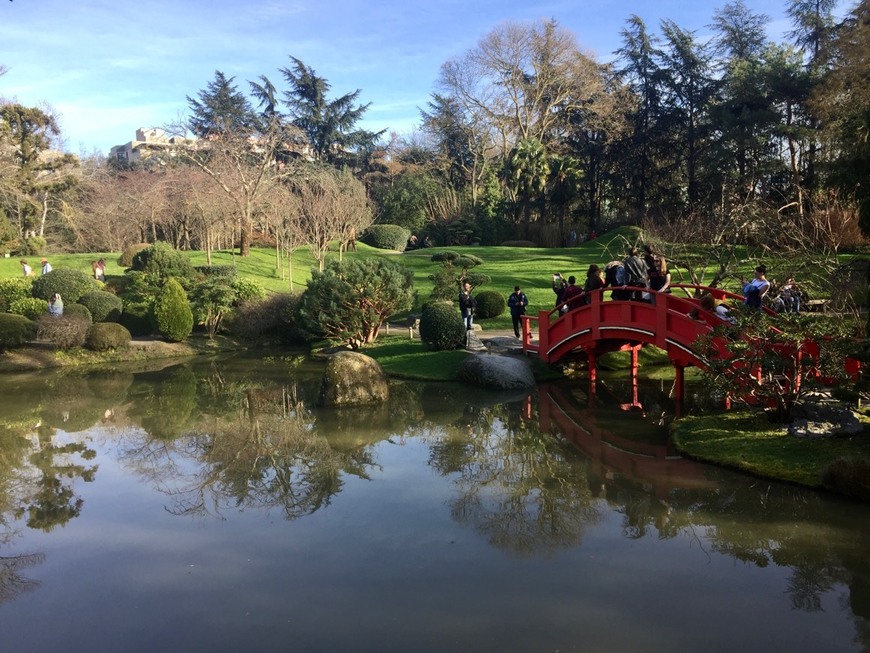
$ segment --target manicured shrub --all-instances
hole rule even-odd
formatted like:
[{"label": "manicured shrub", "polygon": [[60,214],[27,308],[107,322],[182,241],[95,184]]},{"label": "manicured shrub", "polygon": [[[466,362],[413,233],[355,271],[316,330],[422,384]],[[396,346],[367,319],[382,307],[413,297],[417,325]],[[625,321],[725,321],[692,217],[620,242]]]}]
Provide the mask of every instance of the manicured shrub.
[{"label": "manicured shrub", "polygon": [[434,301],[425,305],[421,314],[419,330],[421,340],[432,350],[451,350],[456,349],[463,345],[465,334],[465,327],[459,313],[452,303],[440,301]]},{"label": "manicured shrub", "polygon": [[158,242],[151,245],[134,255],[131,266],[132,270],[144,272],[148,277],[164,280],[174,276],[177,280],[192,279],[194,275],[194,269],[184,253],[174,249],[166,243]]},{"label": "manicured shrub", "polygon": [[193,311],[194,323],[204,326],[209,338],[213,338],[218,331],[225,315],[231,310],[236,298],[236,294],[227,278],[219,276],[200,278],[193,284],[189,296],[189,303]]},{"label": "manicured shrub", "polygon": [[33,278],[26,278],[18,277],[16,278],[6,278],[0,279],[0,312],[8,311],[9,307],[15,300],[32,297],[31,293]]},{"label": "manicured shrub", "polygon": [[400,251],[404,251],[411,233],[408,229],[397,225],[381,224],[377,225],[373,225],[367,228],[360,239],[362,242],[378,249],[383,249]]},{"label": "manicured shrub", "polygon": [[92,323],[80,315],[70,315],[65,311],[64,315],[58,316],[43,315],[37,320],[37,336],[40,340],[48,342],[63,349],[81,346],[85,343],[88,330]]},{"label": "manicured shrub", "polygon": [[247,340],[273,335],[280,336],[283,340],[285,335],[292,331],[294,307],[298,303],[300,296],[281,293],[275,293],[262,300],[250,300],[239,303],[225,320],[223,325],[227,332],[234,336]]},{"label": "manicured shrub", "polygon": [[235,293],[235,299],[234,304],[238,305],[243,302],[247,302],[260,300],[266,297],[266,290],[256,282],[248,279],[238,278],[232,281],[231,285]]},{"label": "manicured shrub", "polygon": [[64,315],[67,316],[78,317],[85,320],[89,323],[93,323],[93,317],[87,307],[77,303],[65,304],[64,309]]},{"label": "manicured shrub", "polygon": [[180,283],[175,278],[171,278],[166,281],[155,302],[153,309],[154,324],[157,332],[164,338],[172,342],[181,342],[191,333],[193,325],[193,314],[186,294]]},{"label": "manicured shrub", "polygon": [[84,306],[90,311],[94,322],[118,322],[122,313],[123,303],[121,299],[113,293],[105,291],[95,291],[84,294],[79,300],[78,303]]},{"label": "manicured shrub", "polygon": [[442,263],[447,262],[451,262],[459,258],[460,256],[457,252],[450,250],[446,250],[435,253],[431,256],[430,260],[433,262],[437,262]]},{"label": "manicured shrub", "polygon": [[18,298],[9,305],[9,312],[24,316],[31,320],[36,320],[41,316],[47,313],[49,301],[32,297]]},{"label": "manicured shrub", "polygon": [[32,339],[36,333],[36,323],[21,315],[8,313],[0,313],[0,351],[10,349],[21,345]]},{"label": "manicured shrub", "polygon": [[131,334],[126,328],[119,324],[114,322],[99,322],[94,324],[88,329],[85,344],[87,348],[96,351],[104,351],[113,350],[126,347],[131,339]]},{"label": "manicured shrub", "polygon": [[237,278],[237,268],[232,265],[206,265],[204,266],[195,266],[195,271],[206,277],[221,277],[232,280]]},{"label": "manicured shrub", "polygon": [[75,303],[85,294],[94,290],[100,290],[97,282],[88,274],[79,270],[68,268],[57,268],[46,274],[34,279],[31,292],[32,296],[48,301],[54,293],[59,293],[65,305]]},{"label": "manicured shrub", "polygon": [[383,258],[372,259],[348,258],[342,262],[331,261],[322,272],[314,271],[298,310],[299,326],[316,338],[324,338],[349,344],[354,349],[377,338],[381,324],[390,316],[410,309],[413,304],[414,292],[411,272],[402,266]]},{"label": "manicured shrub", "polygon": [[120,323],[131,332],[134,337],[140,337],[152,335],[153,330],[153,325],[150,306],[146,304],[126,304],[120,319]]},{"label": "manicured shrub", "polygon": [[149,247],[149,243],[139,243],[128,246],[124,249],[117,261],[120,267],[128,268],[132,266],[134,256],[145,249]]},{"label": "manicured shrub", "polygon": [[506,300],[500,293],[490,290],[484,290],[475,295],[476,306],[475,317],[481,319],[485,319],[497,317],[504,313],[506,306]]}]

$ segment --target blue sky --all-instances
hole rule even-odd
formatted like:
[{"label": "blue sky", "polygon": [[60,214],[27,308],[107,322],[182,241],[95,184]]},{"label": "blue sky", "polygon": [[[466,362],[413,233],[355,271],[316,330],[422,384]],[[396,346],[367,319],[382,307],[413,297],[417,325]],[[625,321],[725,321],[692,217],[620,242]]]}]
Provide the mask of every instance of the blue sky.
[{"label": "blue sky", "polygon": [[[278,69],[289,65],[288,54],[299,58],[332,84],[332,97],[360,88],[360,102],[371,102],[364,127],[410,133],[434,88],[441,64],[475,46],[479,39],[505,20],[555,19],[576,34],[579,44],[605,62],[620,45],[620,32],[630,14],[638,14],[654,32],[662,19],[670,19],[703,38],[715,12],[727,0],[560,0],[533,2],[514,0],[320,0],[254,0],[229,2],[221,0],[1,0],[0,5],[0,63],[10,70],[0,78],[0,96],[30,106],[47,103],[59,113],[67,150],[74,153],[107,152],[112,146],[132,140],[137,127],[161,126],[176,119],[187,111],[186,95],[194,96],[221,70],[247,92],[247,81],[266,74],[280,90],[284,87]],[[744,0],[753,11],[770,15],[769,36],[779,41],[790,27],[784,13],[785,0]]]}]

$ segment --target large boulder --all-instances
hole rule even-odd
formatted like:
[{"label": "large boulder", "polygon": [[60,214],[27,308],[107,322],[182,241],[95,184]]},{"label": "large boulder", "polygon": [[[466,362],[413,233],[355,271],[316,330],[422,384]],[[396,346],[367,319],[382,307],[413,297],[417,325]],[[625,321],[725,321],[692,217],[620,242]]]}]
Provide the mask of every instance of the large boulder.
[{"label": "large boulder", "polygon": [[529,365],[523,360],[516,357],[480,354],[467,357],[460,366],[458,373],[459,379],[467,383],[497,390],[522,390],[531,388],[535,386],[535,380]]},{"label": "large boulder", "polygon": [[329,358],[322,378],[318,404],[322,406],[344,406],[366,404],[385,401],[389,398],[388,378],[380,364],[372,358],[356,352],[344,351],[334,354]]}]

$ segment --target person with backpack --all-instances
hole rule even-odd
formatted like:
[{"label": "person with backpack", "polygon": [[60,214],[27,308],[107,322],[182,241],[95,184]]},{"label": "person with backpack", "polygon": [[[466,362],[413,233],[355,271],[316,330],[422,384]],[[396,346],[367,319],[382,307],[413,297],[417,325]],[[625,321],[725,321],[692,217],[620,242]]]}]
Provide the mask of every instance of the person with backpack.
[{"label": "person with backpack", "polygon": [[[632,247],[623,263],[625,274],[625,285],[637,288],[648,288],[648,278],[647,267],[644,261],[639,255],[639,251],[636,247]],[[642,301],[643,290],[637,289],[629,291],[629,299],[636,301]]]},{"label": "person with backpack", "polygon": [[766,266],[760,265],[755,268],[755,274],[753,279],[747,283],[742,278],[743,287],[744,303],[746,307],[760,311],[764,297],[770,289],[770,283],[766,278]]},{"label": "person with backpack", "polygon": [[603,287],[609,287],[613,289],[611,293],[611,299],[616,300],[624,300],[629,298],[629,292],[621,289],[625,284],[625,271],[622,262],[617,260],[613,260],[605,265],[604,276],[604,283]]}]

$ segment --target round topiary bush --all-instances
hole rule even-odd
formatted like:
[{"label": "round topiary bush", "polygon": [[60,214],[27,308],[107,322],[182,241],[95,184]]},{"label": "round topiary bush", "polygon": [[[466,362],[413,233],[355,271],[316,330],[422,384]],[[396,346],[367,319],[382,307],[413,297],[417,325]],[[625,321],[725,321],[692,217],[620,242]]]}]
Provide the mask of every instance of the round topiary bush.
[{"label": "round topiary bush", "polygon": [[69,268],[58,268],[33,280],[31,296],[49,301],[54,293],[59,293],[65,304],[71,304],[77,302],[85,293],[100,289],[96,281],[89,275],[82,271]]},{"label": "round topiary bush", "polygon": [[87,321],[89,325],[94,321],[90,311],[84,306],[77,303],[67,304],[64,307],[64,315],[70,317],[77,317]]},{"label": "round topiary bush", "polygon": [[0,351],[5,350],[19,346],[32,339],[36,333],[36,323],[21,315],[8,313],[0,313]]},{"label": "round topiary bush", "polygon": [[153,312],[154,322],[157,332],[164,338],[172,342],[181,342],[191,333],[193,325],[193,314],[186,293],[180,283],[175,278],[170,278],[165,283],[154,303]]},{"label": "round topiary bush", "polygon": [[166,243],[158,242],[151,245],[134,255],[131,266],[133,270],[143,272],[150,277],[165,279],[172,277],[187,279],[194,277],[194,269],[187,257],[183,252],[174,249]]},{"label": "round topiary bush", "polygon": [[85,344],[87,348],[96,351],[104,351],[113,350],[126,347],[131,339],[131,334],[126,328],[119,324],[114,322],[99,322],[92,325],[88,330]]},{"label": "round topiary bush", "polygon": [[0,312],[4,312],[8,311],[9,307],[15,300],[32,297],[31,293],[33,278],[8,278],[0,279]]},{"label": "round topiary bush", "polygon": [[120,297],[108,291],[92,291],[82,296],[77,302],[84,306],[90,311],[94,322],[118,322],[122,313],[123,303]]},{"label": "round topiary bush", "polygon": [[31,320],[36,320],[42,315],[46,314],[48,310],[48,301],[32,297],[25,297],[13,301],[9,307],[8,312],[24,316]]},{"label": "round topiary bush", "polygon": [[462,346],[465,338],[465,328],[462,319],[452,303],[440,301],[435,301],[425,305],[421,315],[419,328],[421,340],[432,350],[453,350]]},{"label": "round topiary bush", "polygon": [[131,267],[135,255],[149,247],[149,243],[140,243],[127,246],[117,260],[119,266],[127,268]]},{"label": "round topiary bush", "polygon": [[475,297],[476,304],[475,317],[481,319],[485,319],[497,317],[504,313],[506,306],[506,301],[502,295],[496,291],[490,290],[485,290],[478,293]]},{"label": "round topiary bush", "polygon": [[360,239],[363,243],[379,249],[383,249],[400,251],[404,251],[411,233],[408,229],[397,225],[382,224],[378,225],[372,225],[367,228]]},{"label": "round topiary bush", "polygon": [[37,322],[37,337],[42,340],[64,349],[81,346],[84,344],[91,321],[79,315],[71,315],[66,313],[60,316],[43,315]]}]

